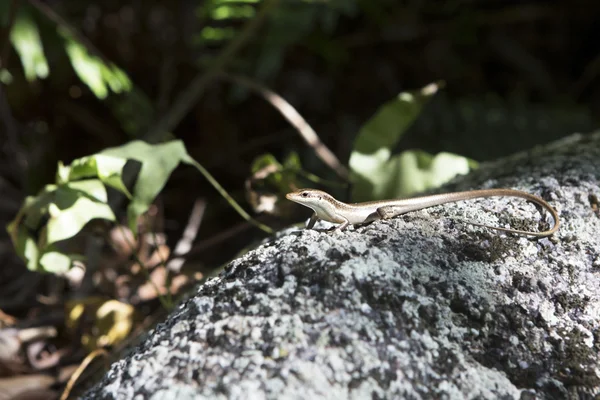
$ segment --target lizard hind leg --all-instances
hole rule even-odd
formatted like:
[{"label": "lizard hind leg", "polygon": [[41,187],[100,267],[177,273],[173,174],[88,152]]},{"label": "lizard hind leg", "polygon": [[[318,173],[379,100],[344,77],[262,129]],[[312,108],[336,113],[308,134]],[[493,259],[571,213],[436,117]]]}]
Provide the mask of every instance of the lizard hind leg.
[{"label": "lizard hind leg", "polygon": [[373,219],[370,220],[383,219],[390,219],[402,214],[406,212],[402,207],[394,206],[384,206],[377,208],[376,213],[372,213]]},{"label": "lizard hind leg", "polygon": [[351,223],[347,220],[345,220],[345,221],[333,229],[333,231],[342,231],[347,228],[350,224]]}]

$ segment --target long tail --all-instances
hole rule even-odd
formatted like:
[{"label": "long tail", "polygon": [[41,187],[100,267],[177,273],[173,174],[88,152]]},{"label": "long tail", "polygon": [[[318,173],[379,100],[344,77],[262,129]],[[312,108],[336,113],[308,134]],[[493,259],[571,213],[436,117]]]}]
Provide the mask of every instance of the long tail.
[{"label": "long tail", "polygon": [[[480,198],[497,197],[515,197],[524,199],[539,205],[550,213],[554,221],[553,227],[548,230],[540,232],[526,231],[491,226],[468,221],[469,224],[488,228],[500,231],[537,237],[546,237],[556,233],[560,225],[560,220],[557,211],[548,203],[540,197],[522,191],[511,189],[485,189],[479,190],[446,193],[442,194],[425,196],[407,199],[402,200],[407,209],[403,212],[413,211],[447,203]],[[409,203],[414,199],[414,206]]]}]

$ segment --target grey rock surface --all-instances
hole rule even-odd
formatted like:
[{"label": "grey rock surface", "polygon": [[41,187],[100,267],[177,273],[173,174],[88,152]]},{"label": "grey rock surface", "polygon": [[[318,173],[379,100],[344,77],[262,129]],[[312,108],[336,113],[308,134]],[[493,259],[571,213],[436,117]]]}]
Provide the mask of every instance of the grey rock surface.
[{"label": "grey rock surface", "polygon": [[229,264],[222,274],[199,287],[195,295],[179,307],[124,359],[113,364],[102,380],[84,396],[88,399],[393,399],[478,399],[591,398],[600,385],[600,214],[593,209],[593,195],[600,197],[600,134],[579,135],[492,163],[442,189],[449,191],[497,187],[516,188],[542,196],[557,209],[563,221],[559,233],[550,238],[530,239],[470,225],[462,220],[523,229],[544,229],[552,219],[521,199],[489,199],[444,205],[336,233],[290,229]]}]

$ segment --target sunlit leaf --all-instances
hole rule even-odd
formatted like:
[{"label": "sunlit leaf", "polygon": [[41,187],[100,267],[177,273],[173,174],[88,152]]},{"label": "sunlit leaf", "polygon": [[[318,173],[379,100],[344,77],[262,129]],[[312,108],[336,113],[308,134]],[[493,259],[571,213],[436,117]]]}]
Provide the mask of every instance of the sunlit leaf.
[{"label": "sunlit leaf", "polygon": [[350,158],[350,165],[354,185],[352,197],[353,201],[361,201],[388,198],[397,198],[436,187],[448,181],[458,174],[465,174],[476,164],[472,160],[456,155],[445,153],[434,156],[421,151],[407,151],[394,155],[392,151],[406,131],[412,124],[433,95],[437,92],[439,85],[433,84],[416,91],[401,93],[393,100],[382,106],[378,111],[361,129],[356,139],[353,151]]},{"label": "sunlit leaf", "polygon": [[248,19],[254,17],[256,11],[254,7],[248,5],[246,6],[226,6],[219,7],[213,10],[212,9],[211,18],[215,20],[240,19]]},{"label": "sunlit leaf", "polygon": [[63,275],[69,271],[71,267],[72,263],[71,258],[67,255],[58,251],[54,250],[55,251],[45,251],[40,258],[39,263],[42,268],[45,272],[53,273],[59,275]]},{"label": "sunlit leaf", "polygon": [[[65,309],[67,317],[66,326],[71,333],[80,335],[82,343],[89,351],[99,348],[109,346],[113,346],[123,341],[130,333],[134,323],[135,313],[135,309],[132,305],[114,300],[108,300],[103,298],[93,297],[66,302]],[[81,334],[78,333],[81,326],[82,318],[92,322],[92,326]],[[90,325],[86,323],[85,326]]]},{"label": "sunlit leaf", "polygon": [[83,157],[73,161],[69,167],[64,167],[60,162],[58,174],[59,183],[64,183],[78,180],[86,178],[98,177],[103,183],[116,189],[128,196],[131,197],[122,179],[123,169],[127,161],[125,158],[115,157],[99,154]]},{"label": "sunlit leaf", "polygon": [[55,200],[49,209],[50,217],[47,224],[47,236],[46,243],[50,244],[73,237],[82,230],[87,223],[94,219],[115,220],[114,214],[110,207],[104,201],[93,199],[92,196],[106,199],[106,189],[100,180],[88,180],[85,185],[89,192],[84,192],[73,187],[82,186],[82,183],[74,183],[59,187],[56,191],[55,196]]},{"label": "sunlit leaf", "polygon": [[39,253],[39,249],[37,244],[34,238],[27,230],[24,226],[16,226],[13,231],[16,230],[16,244],[15,248],[16,252],[20,255],[25,262],[28,269],[33,271],[37,270]]},{"label": "sunlit leaf", "polygon": [[103,99],[108,96],[109,89],[116,93],[119,93],[131,90],[132,84],[127,75],[121,70],[113,64],[107,64],[97,56],[90,54],[86,48],[72,37],[66,30],[60,29],[59,31],[65,40],[66,50],[72,65],[76,73],[83,83],[85,83],[98,98]]},{"label": "sunlit leaf", "polygon": [[[73,182],[58,186],[54,185],[48,185],[35,197],[28,197],[16,217],[7,227],[17,253],[26,262],[28,269],[35,270],[41,265],[46,272],[62,272],[71,265],[70,259],[58,255],[51,245],[57,242],[71,238],[80,232],[88,222],[94,219],[115,220],[114,214],[106,202],[107,198],[105,185],[98,178]],[[44,263],[40,258],[44,258]]]},{"label": "sunlit leaf", "polygon": [[133,141],[126,145],[105,150],[101,154],[128,160],[128,159],[138,161],[141,165],[137,179],[133,189],[132,200],[128,208],[128,220],[130,229],[134,232],[137,232],[137,218],[148,210],[149,207],[167,182],[168,178],[172,172],[187,154],[185,147],[181,141],[173,141],[161,144],[153,145],[140,141]]},{"label": "sunlit leaf", "polygon": [[29,197],[30,200],[25,202],[23,213],[24,221],[25,226],[32,231],[35,231],[39,229],[48,212],[48,207],[54,200],[54,192],[58,186],[55,185],[45,185],[45,186],[36,197]]},{"label": "sunlit leaf", "polygon": [[251,169],[252,173],[256,173],[261,170],[267,167],[271,166],[277,169],[281,169],[282,165],[278,161],[274,155],[270,153],[266,153],[254,159],[253,164],[252,162]]},{"label": "sunlit leaf", "polygon": [[18,13],[15,19],[14,25],[10,33],[10,40],[19,56],[23,67],[25,76],[28,81],[33,81],[40,77],[42,79],[47,77],[49,73],[49,68],[44,53],[38,28],[25,7]]},{"label": "sunlit leaf", "polygon": [[[116,217],[108,203],[107,185],[115,188],[128,195],[130,202],[127,208],[129,227],[136,234],[138,217],[146,212],[166,183],[173,170],[181,163],[191,165],[199,170],[240,215],[263,230],[270,233],[270,228],[253,220],[225,191],[209,173],[189,155],[181,141],[174,141],[153,145],[138,140],[123,146],[109,149],[101,153],[77,159],[67,166],[59,163],[56,177],[57,185],[48,185],[35,197],[28,197],[15,218],[7,227],[17,253],[26,261],[29,269],[36,270],[41,265],[43,271],[61,273],[70,268],[74,255],[66,255],[58,252],[53,246],[58,242],[73,238],[91,221],[95,219],[115,221]],[[127,192],[123,180],[123,168],[129,160],[140,162],[140,169],[132,193]]]},{"label": "sunlit leaf", "polygon": [[132,193],[132,198],[127,210],[128,218],[128,225],[132,232],[137,233],[137,220],[139,216],[146,212],[158,194],[165,185],[172,171],[181,163],[191,165],[201,172],[204,176],[230,204],[240,215],[266,232],[271,232],[270,228],[253,220],[227,193],[204,167],[192,158],[188,153],[182,141],[176,140],[160,144],[152,145],[142,141],[133,141],[123,146],[107,149],[99,154],[140,162],[140,169]]}]

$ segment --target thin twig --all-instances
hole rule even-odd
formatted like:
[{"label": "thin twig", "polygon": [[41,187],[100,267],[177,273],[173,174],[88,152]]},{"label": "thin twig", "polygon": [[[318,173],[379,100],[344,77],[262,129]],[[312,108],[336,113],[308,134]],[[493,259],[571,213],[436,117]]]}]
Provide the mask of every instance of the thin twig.
[{"label": "thin twig", "polygon": [[[94,358],[101,355],[107,358],[109,354],[103,349],[96,349],[87,356],[82,362],[77,369],[71,376],[59,400],[64,400],[68,399],[73,387],[77,380],[85,370]],[[108,364],[104,367],[108,368]]]},{"label": "thin twig", "polygon": [[[170,276],[168,270],[166,270],[166,266],[167,260],[163,256],[155,229],[151,229],[151,233],[153,240],[154,250],[160,260],[159,266],[165,267],[165,271],[166,279],[164,285],[166,294],[166,298],[165,303],[168,304],[173,304],[173,299],[172,294],[170,290],[171,283]],[[160,296],[160,293],[157,293],[157,296]],[[147,275],[151,278],[151,274]]]},{"label": "thin twig", "polygon": [[130,247],[132,256],[136,263],[138,263],[148,282],[152,286],[156,293],[159,301],[163,307],[167,310],[171,309],[172,304],[169,300],[171,299],[165,299],[156,283],[153,281],[151,276],[148,270],[148,266],[141,260],[137,253],[136,247],[129,239],[124,230],[123,226],[119,224],[118,227],[121,231],[122,236]]},{"label": "thin twig", "polygon": [[200,72],[192,81],[187,89],[180,94],[171,107],[168,113],[155,123],[151,129],[144,135],[143,139],[149,143],[153,143],[161,140],[165,134],[173,130],[197,102],[210,82],[217,76],[234,57],[241,48],[253,37],[269,14],[270,10],[274,7],[278,0],[264,0],[262,5],[256,16],[245,25],[243,29],[227,46],[216,58],[208,70]]},{"label": "thin twig", "polygon": [[260,95],[276,109],[280,112],[283,117],[297,130],[300,135],[315,152],[320,159],[337,173],[342,179],[349,180],[349,171],[339,160],[331,150],[322,142],[317,134],[308,123],[290,103],[282,97],[265,86],[246,77],[230,74],[220,73],[219,78],[236,83],[250,89]]},{"label": "thin twig", "polygon": [[192,158],[190,156],[189,159],[185,162],[195,167],[209,182],[221,195],[238,213],[241,216],[249,222],[260,229],[269,234],[273,233],[273,229],[266,225],[253,218],[238,204],[210,173],[210,172],[199,163]]},{"label": "thin twig", "polygon": [[196,237],[203,217],[206,206],[206,202],[203,200],[196,200],[185,229],[181,238],[176,245],[173,252],[173,257],[167,264],[167,270],[170,272],[179,273],[185,260],[183,256],[189,252]]}]

